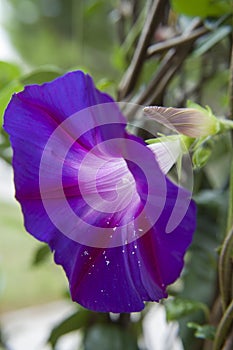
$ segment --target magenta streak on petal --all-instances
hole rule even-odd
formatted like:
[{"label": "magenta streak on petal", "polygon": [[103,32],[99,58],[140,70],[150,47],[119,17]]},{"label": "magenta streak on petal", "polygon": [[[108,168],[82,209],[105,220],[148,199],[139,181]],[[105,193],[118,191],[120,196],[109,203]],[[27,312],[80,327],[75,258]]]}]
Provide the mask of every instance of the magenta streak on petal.
[{"label": "magenta streak on petal", "polygon": [[[161,273],[159,269],[159,255],[156,249],[158,247],[158,243],[156,235],[156,231],[155,233],[152,240],[152,233],[148,233],[146,239],[142,239],[142,248],[144,252],[144,263],[147,269],[148,276],[154,281],[155,285],[159,286],[163,291],[164,293],[165,286]],[[142,276],[142,283],[147,276],[145,275],[146,276]],[[155,281],[154,279],[156,275],[156,279]],[[155,241],[157,241],[156,243],[155,245]],[[149,296],[152,297],[152,295]]]},{"label": "magenta streak on petal", "polygon": [[[75,263],[73,266],[73,271],[72,271],[70,276],[70,280],[75,282],[72,285],[72,293],[74,296],[78,294],[79,293],[79,289],[83,282],[85,283],[85,277],[86,279],[89,275],[88,274],[94,265],[98,263],[98,258],[100,258],[102,253],[103,253],[104,249],[92,249],[91,253],[92,254],[88,253],[88,258],[86,259],[86,263],[83,264],[82,270],[80,274],[78,280],[75,275],[76,273],[75,269],[76,265]],[[76,258],[80,259],[80,255]],[[78,264],[79,262],[77,261],[76,263]],[[87,250],[83,251],[86,252],[86,251]]]}]

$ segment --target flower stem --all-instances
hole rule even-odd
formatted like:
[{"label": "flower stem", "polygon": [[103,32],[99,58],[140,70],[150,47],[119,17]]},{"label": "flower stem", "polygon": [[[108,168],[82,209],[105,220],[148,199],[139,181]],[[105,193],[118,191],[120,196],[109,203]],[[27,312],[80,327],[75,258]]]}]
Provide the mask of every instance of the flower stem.
[{"label": "flower stem", "polygon": [[[233,277],[233,265],[232,261],[233,249],[233,155],[231,161],[230,177],[229,190],[229,205],[228,209],[227,230],[228,234],[224,240],[221,251],[219,261],[219,279],[220,291],[222,302],[223,316],[218,327],[214,343],[214,350],[218,350],[222,345],[226,339],[231,325],[233,321],[233,283],[232,285]],[[229,86],[230,104],[230,112],[228,120],[224,120],[222,125],[229,129],[233,129],[233,62],[233,44],[232,46],[232,52],[230,72],[230,82]],[[232,147],[233,145],[233,130],[231,131]]]},{"label": "flower stem", "polygon": [[225,311],[231,299],[231,295],[232,285],[231,281],[232,271],[232,262],[231,260],[233,248],[233,226],[230,231],[226,237],[223,243],[219,260],[219,280],[220,290],[222,301],[222,305],[223,311]]},{"label": "flower stem", "polygon": [[119,99],[123,99],[131,92],[137,81],[143,65],[143,61],[145,60],[146,55],[146,51],[153,35],[160,22],[159,23],[159,19],[163,17],[167,3],[167,1],[158,0],[158,1],[155,0],[151,2],[151,7],[149,8],[147,17],[140,36],[138,42],[138,43],[133,56],[130,64],[119,86]]},{"label": "flower stem", "polygon": [[233,120],[225,119],[220,119],[220,122],[223,130],[222,130],[223,132],[228,130],[232,130],[233,128]]},{"label": "flower stem", "polygon": [[230,75],[229,90],[230,110],[229,119],[233,120],[233,31],[232,33],[232,39],[231,56],[230,71]]},{"label": "flower stem", "polygon": [[230,172],[229,189],[229,203],[228,210],[227,227],[227,232],[229,232],[233,224],[233,156],[232,156]]},{"label": "flower stem", "polygon": [[232,300],[225,312],[218,326],[215,337],[213,348],[213,350],[221,350],[224,343],[226,339],[228,334],[231,329],[233,321],[233,300]]}]

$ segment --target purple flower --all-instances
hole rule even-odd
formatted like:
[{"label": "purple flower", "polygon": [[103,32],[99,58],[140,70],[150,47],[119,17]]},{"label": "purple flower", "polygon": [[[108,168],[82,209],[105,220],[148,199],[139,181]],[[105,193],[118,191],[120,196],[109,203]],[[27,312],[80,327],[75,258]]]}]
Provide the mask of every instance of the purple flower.
[{"label": "purple flower", "polygon": [[35,85],[29,86],[23,91],[14,95],[5,113],[5,130],[9,133],[13,151],[13,162],[16,197],[21,204],[26,230],[39,240],[47,243],[54,252],[55,262],[63,266],[69,281],[72,299],[87,308],[98,311],[127,312],[143,310],[145,301],[157,301],[167,296],[166,287],[178,278],[182,270],[184,254],[191,242],[195,226],[195,205],[190,199],[190,193],[172,183],[161,171],[153,153],[142,140],[126,132],[126,121],[119,108],[112,98],[96,89],[91,78],[77,70],[42,86]]}]

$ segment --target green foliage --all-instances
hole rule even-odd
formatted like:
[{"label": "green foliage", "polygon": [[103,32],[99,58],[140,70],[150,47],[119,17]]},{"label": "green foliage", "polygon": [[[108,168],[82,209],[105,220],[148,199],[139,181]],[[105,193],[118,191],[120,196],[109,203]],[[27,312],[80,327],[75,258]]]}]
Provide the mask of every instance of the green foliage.
[{"label": "green foliage", "polygon": [[60,324],[53,328],[48,340],[48,343],[50,343],[53,349],[56,347],[57,342],[59,338],[68,333],[79,330],[80,328],[87,327],[89,321],[90,315],[89,311],[81,308],[79,310],[67,318],[63,320]]},{"label": "green foliage", "polygon": [[23,84],[21,84],[21,82],[17,80],[14,80],[8,84],[3,88],[0,91],[0,121],[2,125],[4,112],[11,98],[12,94],[21,91],[23,88]]},{"label": "green foliage", "polygon": [[133,327],[123,327],[118,317],[114,322],[107,313],[97,313],[89,311],[86,309],[79,307],[76,312],[64,320],[53,329],[49,337],[48,341],[55,350],[58,341],[62,336],[75,331],[80,330],[83,337],[83,344],[84,350],[90,350],[94,349],[109,350],[109,349],[118,350],[124,349],[131,350],[138,350],[137,340],[138,332],[133,331]]},{"label": "green foliage", "polygon": [[218,43],[228,36],[231,32],[232,31],[232,27],[228,25],[224,25],[218,28],[217,28],[209,34],[206,35],[200,42],[197,46],[194,52],[194,56],[201,56],[211,49]]},{"label": "green foliage", "polygon": [[[198,206],[198,217],[197,228],[193,242],[186,257],[186,263],[182,278],[182,289],[179,293],[179,298],[195,301],[205,304],[207,307],[211,306],[212,301],[215,293],[215,289],[217,268],[217,254],[216,249],[221,243],[226,218],[227,204],[227,193],[217,190],[213,190],[199,189],[198,194],[195,195],[194,198]],[[206,317],[204,317],[203,311],[199,312],[198,311],[179,320],[180,326],[180,332],[184,345],[185,349],[192,350],[196,350],[197,344],[192,331],[187,326],[187,322],[195,322],[199,324],[206,322]],[[202,186],[205,184],[202,180]]]},{"label": "green foliage", "polygon": [[[228,233],[233,225],[233,155],[231,158],[230,179],[229,180],[229,205],[227,221],[227,231]],[[233,251],[232,253],[232,259],[233,257]]]},{"label": "green foliage", "polygon": [[36,266],[44,262],[51,254],[51,252],[48,246],[48,245],[45,245],[45,244],[38,248],[37,249],[33,257],[32,265],[35,266]]},{"label": "green foliage", "polygon": [[45,67],[43,67],[40,69],[34,70],[30,73],[25,75],[20,78],[20,82],[24,85],[37,84],[41,84],[45,82],[49,82],[49,81],[53,80],[58,77],[63,73],[65,73],[63,71],[54,67],[53,67],[49,69]]},{"label": "green foliage", "polygon": [[171,3],[174,10],[178,13],[184,14],[190,16],[199,16],[204,18],[209,17],[219,17],[225,14],[232,13],[232,4],[231,0],[188,0],[190,1],[184,0],[171,0]]},{"label": "green foliage", "polygon": [[219,135],[215,136],[211,143],[211,148],[212,150],[211,157],[208,162],[204,169],[204,172],[212,188],[217,189],[223,189],[227,184],[229,177],[230,167],[231,155],[232,155],[230,135],[228,134]]},{"label": "green foliage", "polygon": [[211,287],[215,280],[215,273],[217,266],[217,255],[215,249],[221,241],[222,235],[222,224],[225,222],[226,214],[227,201],[226,203],[227,194],[219,191],[203,190],[198,193],[194,198],[198,206],[198,220],[196,233],[186,261],[186,268],[183,275],[184,290],[183,288],[182,297],[196,300],[198,295],[199,302],[207,303],[214,291]]},{"label": "green foliage", "polygon": [[186,325],[190,328],[195,330],[195,334],[194,332],[196,338],[206,339],[213,340],[215,336],[216,330],[216,329],[214,326],[210,325],[200,325],[196,323],[192,322],[190,322]]},{"label": "green foliage", "polygon": [[121,329],[116,325],[93,325],[88,331],[85,338],[84,343],[84,350],[94,350],[92,349],[101,350],[110,350],[108,349],[117,350],[125,349],[130,350],[138,350],[137,342],[135,338],[133,338],[131,334],[127,333],[127,331]]},{"label": "green foliage", "polygon": [[17,92],[23,89],[23,86],[19,80],[20,75],[22,74],[22,70],[17,64],[0,61],[0,157],[10,164],[11,160],[11,155],[10,146],[9,142],[8,137],[2,128],[4,112],[8,104],[13,93]]},{"label": "green foliage", "polygon": [[173,299],[168,299],[165,303],[166,312],[166,316],[168,321],[173,321],[178,320],[183,317],[194,313],[198,311],[202,310],[207,318],[209,311],[206,305],[203,303],[196,301],[192,300],[182,299],[178,297],[177,297]]},{"label": "green foliage", "polygon": [[211,155],[211,148],[207,145],[205,145],[200,147],[193,153],[192,160],[194,166],[194,170],[196,168],[200,168],[204,166],[208,161]]},{"label": "green foliage", "polygon": [[22,73],[21,68],[17,65],[16,64],[2,61],[0,61],[0,87],[1,89],[13,80],[19,78]]},{"label": "green foliage", "polygon": [[3,123],[3,119],[4,113],[11,98],[13,94],[23,90],[25,85],[34,84],[41,84],[52,80],[56,78],[61,75],[63,71],[55,67],[48,66],[39,68],[30,72],[31,73],[24,74],[22,70],[17,64],[0,61],[0,157],[6,161],[6,162],[11,163],[11,153],[9,140],[7,135],[2,128]]},{"label": "green foliage", "polygon": [[11,98],[12,94],[23,90],[24,86],[31,84],[39,84],[50,81],[60,76],[64,72],[59,69],[55,67],[42,67],[32,71],[30,73],[24,74],[19,66],[15,64],[0,61],[0,121],[2,125],[2,120],[4,112]]},{"label": "green foliage", "polygon": [[74,1],[70,0],[38,1],[37,0],[19,1],[9,0],[12,5],[12,21],[7,24],[12,40],[15,46],[20,52],[25,61],[34,66],[46,65],[52,63],[67,70],[71,67],[78,65],[86,65],[98,79],[102,78],[104,74],[108,72],[108,76],[116,76],[115,70],[112,66],[109,58],[113,50],[114,40],[114,23],[110,13],[113,9],[111,2],[103,0]]},{"label": "green foliage", "polygon": [[21,68],[17,65],[13,63],[6,62],[0,61],[0,125],[2,125],[2,120],[4,112],[9,101],[11,97],[14,92],[17,92],[23,89],[23,84],[19,81],[20,75],[21,77],[22,72]]},{"label": "green foliage", "polygon": [[106,78],[102,78],[96,83],[96,87],[100,90],[104,92],[107,91],[111,96],[116,97],[116,88],[117,90],[116,83],[112,80],[110,80]]},{"label": "green foliage", "polygon": [[54,264],[51,253],[46,264],[39,264],[35,269],[31,265],[35,251],[41,244],[34,240],[26,232],[23,225],[21,212],[18,205],[5,202],[2,200],[0,203],[0,223],[1,227],[0,234],[0,242],[1,240],[0,251],[1,260],[0,267],[0,283],[2,288],[0,296],[1,304],[1,311],[4,312],[17,309],[54,301],[62,298],[64,291],[67,286],[63,272],[60,267]]}]

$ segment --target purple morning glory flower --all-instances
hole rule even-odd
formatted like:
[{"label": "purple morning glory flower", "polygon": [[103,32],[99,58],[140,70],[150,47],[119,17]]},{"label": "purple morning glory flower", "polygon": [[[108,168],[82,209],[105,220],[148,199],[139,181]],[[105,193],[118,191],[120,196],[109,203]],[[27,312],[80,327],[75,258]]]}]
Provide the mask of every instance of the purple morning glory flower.
[{"label": "purple morning glory flower", "polygon": [[191,193],[172,183],[161,170],[152,151],[141,139],[128,133],[126,129],[126,121],[119,108],[112,98],[96,89],[91,78],[80,71],[75,71],[46,84],[28,86],[21,92],[14,95],[5,112],[4,128],[9,133],[13,151],[13,162],[16,197],[22,208],[25,226],[28,232],[41,241],[46,242],[54,253],[55,262],[63,266],[69,281],[72,299],[87,308],[98,311],[125,312],[139,311],[143,309],[145,301],[157,301],[167,296],[166,287],[178,278],[183,266],[183,257],[191,241],[195,226],[195,205],[190,199]]}]

